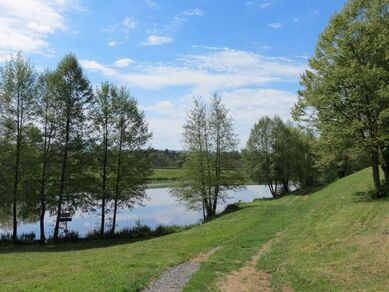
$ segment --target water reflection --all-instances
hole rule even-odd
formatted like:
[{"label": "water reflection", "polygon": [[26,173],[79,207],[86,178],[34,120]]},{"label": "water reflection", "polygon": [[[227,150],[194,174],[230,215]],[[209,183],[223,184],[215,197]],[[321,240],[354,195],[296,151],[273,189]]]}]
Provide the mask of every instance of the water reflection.
[{"label": "water reflection", "polygon": [[[184,206],[177,201],[175,197],[171,195],[168,188],[156,188],[154,189],[147,189],[146,192],[149,199],[144,201],[144,205],[131,210],[126,208],[118,210],[117,221],[117,230],[126,227],[132,227],[138,219],[143,223],[153,228],[161,224],[168,225],[179,225],[183,226],[198,223],[202,217],[201,212],[187,210]],[[230,192],[230,197],[225,204],[220,205],[218,209],[220,211],[224,209],[225,205],[239,201],[250,202],[256,198],[265,198],[272,197],[266,185],[251,185],[243,189],[236,192]],[[100,217],[97,213],[85,213],[78,211],[72,218],[72,222],[68,222],[68,229],[76,231],[83,237],[91,230],[98,229]],[[21,223],[18,227],[18,234],[34,231],[39,237],[39,222],[34,223]],[[53,232],[54,224],[54,217],[46,216],[45,225],[45,231],[49,237]],[[11,228],[0,223],[0,233],[10,232]]]}]

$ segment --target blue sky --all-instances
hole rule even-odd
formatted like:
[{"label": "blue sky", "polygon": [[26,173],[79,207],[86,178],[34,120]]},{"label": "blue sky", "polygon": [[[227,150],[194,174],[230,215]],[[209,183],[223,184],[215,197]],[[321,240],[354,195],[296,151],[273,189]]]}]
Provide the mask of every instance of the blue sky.
[{"label": "blue sky", "polygon": [[94,86],[105,80],[128,87],[146,114],[153,137],[150,145],[156,148],[182,149],[182,127],[193,96],[207,98],[217,91],[221,95],[234,120],[236,131],[241,141],[240,147],[244,147],[252,126],[260,117],[278,115],[287,121],[290,117],[290,109],[296,100],[299,76],[307,67],[307,59],[312,54],[320,32],[324,29],[331,15],[343,7],[345,0],[266,0],[262,1],[214,0],[122,0],[105,1],[77,0],[0,0],[0,62],[19,50],[26,54],[39,70],[47,67],[54,68],[62,56],[69,51],[75,53]]}]

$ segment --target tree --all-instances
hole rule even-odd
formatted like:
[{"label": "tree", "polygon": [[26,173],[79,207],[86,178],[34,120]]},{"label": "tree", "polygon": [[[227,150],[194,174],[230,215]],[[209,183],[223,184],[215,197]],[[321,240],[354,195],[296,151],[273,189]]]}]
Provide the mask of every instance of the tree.
[{"label": "tree", "polygon": [[113,152],[115,156],[116,167],[113,173],[115,180],[114,187],[113,210],[113,219],[112,223],[111,234],[115,233],[117,212],[119,206],[123,206],[131,207],[142,202],[145,196],[145,183],[151,171],[151,164],[148,156],[146,152],[142,150],[151,137],[151,133],[149,133],[147,124],[145,120],[144,113],[138,109],[137,101],[133,98],[125,87],[121,87],[113,92],[115,137],[113,139]]},{"label": "tree", "polygon": [[110,176],[112,155],[112,145],[115,132],[114,125],[114,113],[115,109],[114,100],[114,95],[116,94],[116,90],[112,85],[105,81],[96,92],[93,106],[91,112],[91,117],[94,129],[93,134],[95,144],[94,151],[95,157],[97,161],[97,172],[99,176],[98,180],[101,185],[98,198],[101,200],[101,222],[100,233],[102,237],[104,234],[106,206],[107,200],[110,196],[109,194],[111,190],[109,184],[108,180]]},{"label": "tree", "polygon": [[[80,153],[82,148],[83,128],[85,122],[84,111],[85,106],[90,102],[92,95],[92,91],[89,82],[83,73],[82,69],[74,55],[68,53],[60,62],[55,72],[55,81],[56,101],[58,108],[58,138],[62,154],[61,171],[60,177],[56,215],[56,219],[53,239],[57,240],[59,236],[59,227],[63,203],[65,194],[70,195],[72,188],[75,185],[70,183],[71,173],[76,169],[81,170],[74,164],[80,162],[74,156],[72,157],[69,155],[78,152]],[[78,177],[81,175],[79,171]]]},{"label": "tree", "polygon": [[294,118],[299,121],[310,121],[319,131],[323,138],[336,142],[340,140],[350,141],[354,145],[360,145],[370,155],[374,186],[377,193],[381,189],[379,169],[380,134],[378,125],[380,112],[389,107],[389,69],[387,58],[387,49],[389,45],[389,13],[387,0],[350,0],[340,13],[335,14],[327,27],[321,35],[316,47],[315,55],[308,61],[312,70],[307,70],[301,79],[303,89],[299,91],[299,100],[293,111]]},{"label": "tree", "polygon": [[233,129],[233,124],[227,110],[223,104],[220,97],[214,94],[209,107],[199,99],[195,99],[184,128],[184,140],[188,153],[184,165],[185,172],[181,184],[176,187],[172,192],[191,209],[202,209],[204,220],[215,216],[218,204],[223,201],[228,197],[227,191],[236,189],[242,186],[244,180],[241,172],[236,166],[235,161],[233,156],[237,146],[237,141]]},{"label": "tree", "polygon": [[251,130],[250,136],[247,142],[243,157],[245,162],[246,168],[251,178],[258,183],[266,182],[273,197],[277,197],[280,193],[279,186],[281,182],[280,170],[281,168],[279,164],[281,160],[278,156],[282,156],[276,151],[281,149],[281,147],[278,143],[281,135],[284,130],[285,125],[279,117],[272,119],[268,117],[264,117],[257,122]]},{"label": "tree", "polygon": [[55,76],[53,72],[47,71],[39,76],[38,87],[39,105],[37,108],[37,114],[39,126],[41,127],[40,132],[41,140],[39,144],[40,160],[39,158],[41,172],[39,180],[40,181],[39,192],[39,205],[40,213],[39,217],[40,225],[40,242],[42,243],[46,241],[44,226],[44,220],[47,207],[47,201],[50,192],[53,192],[54,185],[53,181],[55,176],[55,170],[57,166],[55,163],[54,150],[53,148],[56,136],[57,125],[58,107],[55,97]]},{"label": "tree", "polygon": [[22,174],[21,167],[22,152],[24,145],[24,139],[26,135],[26,129],[33,119],[33,110],[36,99],[35,93],[36,85],[36,75],[32,67],[24,57],[19,53],[8,61],[6,61],[0,72],[0,112],[1,126],[3,129],[3,134],[9,142],[15,146],[13,172],[12,201],[13,232],[12,235],[13,240],[17,240],[17,211],[18,197],[20,189],[20,182]]}]

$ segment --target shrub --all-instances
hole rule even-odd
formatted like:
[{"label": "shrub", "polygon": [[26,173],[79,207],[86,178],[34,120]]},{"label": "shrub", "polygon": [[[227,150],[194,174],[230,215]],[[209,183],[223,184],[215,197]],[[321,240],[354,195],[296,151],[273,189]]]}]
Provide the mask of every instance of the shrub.
[{"label": "shrub", "polygon": [[222,215],[238,211],[239,209],[240,211],[240,208],[238,204],[234,203],[235,204],[230,204],[226,206],[224,210],[222,211],[220,215]]},{"label": "shrub", "polygon": [[19,238],[22,241],[34,241],[36,236],[35,232],[31,232],[29,233],[22,233]]},{"label": "shrub", "polygon": [[3,241],[9,241],[13,238],[12,237],[11,233],[4,233],[0,234],[0,240]]},{"label": "shrub", "polygon": [[79,232],[75,231],[72,231],[72,230],[68,232],[64,238],[64,240],[69,241],[76,241],[80,239]]}]

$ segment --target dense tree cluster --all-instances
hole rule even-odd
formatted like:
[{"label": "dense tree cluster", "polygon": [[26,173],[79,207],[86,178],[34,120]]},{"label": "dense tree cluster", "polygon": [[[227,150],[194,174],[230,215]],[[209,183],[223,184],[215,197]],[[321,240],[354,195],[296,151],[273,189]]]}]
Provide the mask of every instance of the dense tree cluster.
[{"label": "dense tree cluster", "polygon": [[389,73],[388,51],[389,45],[389,0],[350,0],[341,11],[333,16],[329,24],[319,38],[314,56],[309,60],[310,67],[301,78],[302,89],[299,93],[299,100],[293,111],[295,119],[302,122],[310,122],[318,131],[323,142],[322,150],[330,156],[335,152],[342,155],[347,152],[362,151],[369,157],[372,170],[374,186],[377,194],[382,193],[379,166],[380,164],[384,172],[385,184],[389,186],[389,158],[388,143]]},{"label": "dense tree cluster", "polygon": [[273,197],[276,197],[283,193],[289,192],[290,183],[298,184],[301,187],[308,187],[313,185],[317,179],[317,174],[314,165],[314,156],[313,145],[316,140],[312,133],[303,131],[285,123],[277,116],[273,118],[265,117],[260,119],[252,128],[250,136],[243,154],[246,169],[252,180],[258,183],[266,183]]},{"label": "dense tree cluster", "polygon": [[101,235],[105,234],[106,214],[109,210],[113,211],[112,233],[115,229],[117,208],[122,205],[131,206],[142,201],[145,195],[144,184],[150,172],[149,155],[143,149],[150,137],[144,115],[138,108],[136,101],[125,87],[118,87],[106,82],[94,91],[74,55],[68,54],[62,59],[54,71],[48,71],[38,74],[33,67],[22,55],[18,54],[1,67],[0,80],[0,207],[2,212],[12,216],[13,239],[17,238],[18,220],[36,219],[40,217],[41,241],[45,241],[44,218],[48,212],[56,217],[53,238],[58,240],[61,217],[62,213],[73,213],[80,208],[91,210],[101,209]]}]

